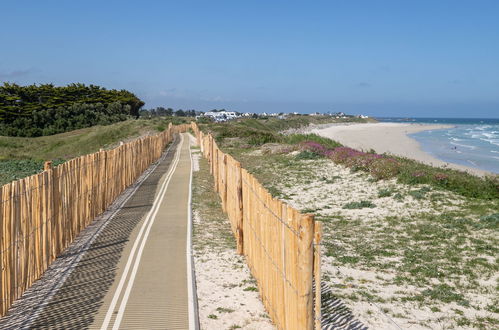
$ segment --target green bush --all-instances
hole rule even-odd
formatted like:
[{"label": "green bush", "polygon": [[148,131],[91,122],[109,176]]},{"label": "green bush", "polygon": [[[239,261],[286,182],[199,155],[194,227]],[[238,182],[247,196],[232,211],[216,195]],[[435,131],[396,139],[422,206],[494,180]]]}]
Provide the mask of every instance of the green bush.
[{"label": "green bush", "polygon": [[307,150],[302,151],[296,155],[296,159],[303,160],[317,159],[322,157],[322,156],[314,152]]},{"label": "green bush", "polygon": [[378,192],[378,197],[380,198],[385,197],[389,197],[393,194],[393,190],[391,189],[380,189]]},{"label": "green bush", "polygon": [[350,202],[343,206],[343,209],[354,209],[371,208],[375,208],[376,206],[375,204],[369,201],[361,200],[363,201],[357,202]]}]

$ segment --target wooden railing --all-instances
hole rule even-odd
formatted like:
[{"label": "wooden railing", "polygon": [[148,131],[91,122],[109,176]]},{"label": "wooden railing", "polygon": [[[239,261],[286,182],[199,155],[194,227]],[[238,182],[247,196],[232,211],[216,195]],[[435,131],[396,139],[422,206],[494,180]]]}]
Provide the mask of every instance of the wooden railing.
[{"label": "wooden railing", "polygon": [[146,168],[159,159],[166,146],[171,142],[174,133],[184,132],[190,128],[188,124],[176,126],[170,124],[167,130],[158,134],[137,139],[110,150],[105,150],[73,159],[56,167],[47,166],[43,172],[5,185],[0,188],[0,316],[4,315],[15,299],[19,298],[32,283],[39,278],[59,254],[71,243],[81,230],[87,226],[113,202],[117,196],[136,180]]},{"label": "wooden railing", "polygon": [[[203,154],[208,159],[214,180],[215,190],[219,193],[224,211],[227,213],[237,244],[238,253],[245,255],[247,263],[257,283],[261,298],[274,324],[280,329],[321,329],[320,265],[320,245],[322,230],[322,224],[314,219],[313,215],[303,214],[281,201],[272,197],[266,189],[231,156],[222,152],[218,147],[212,135],[202,133],[196,124],[192,123],[192,129]],[[316,290],[314,295],[313,285],[315,281]]]}]

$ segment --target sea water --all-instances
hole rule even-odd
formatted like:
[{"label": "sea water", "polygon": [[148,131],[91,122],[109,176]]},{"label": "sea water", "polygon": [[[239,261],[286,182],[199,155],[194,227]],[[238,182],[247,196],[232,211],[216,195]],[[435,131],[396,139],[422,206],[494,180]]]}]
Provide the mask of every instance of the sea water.
[{"label": "sea water", "polygon": [[466,119],[444,118],[378,118],[378,120],[385,122],[419,123],[432,124],[446,124],[453,125],[453,128],[448,129],[432,130],[423,131],[409,135],[420,143],[423,150],[433,156],[446,162],[458,164],[476,168],[488,171],[495,173],[499,173],[499,119]]}]

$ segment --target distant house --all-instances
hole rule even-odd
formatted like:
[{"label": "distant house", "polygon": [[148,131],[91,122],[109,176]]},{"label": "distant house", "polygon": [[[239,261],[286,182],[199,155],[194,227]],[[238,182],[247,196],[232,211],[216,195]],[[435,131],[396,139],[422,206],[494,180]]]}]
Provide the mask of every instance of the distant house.
[{"label": "distant house", "polygon": [[218,122],[222,122],[235,119],[239,117],[236,112],[232,111],[210,111],[205,113],[204,114],[205,117],[209,117],[215,121]]}]

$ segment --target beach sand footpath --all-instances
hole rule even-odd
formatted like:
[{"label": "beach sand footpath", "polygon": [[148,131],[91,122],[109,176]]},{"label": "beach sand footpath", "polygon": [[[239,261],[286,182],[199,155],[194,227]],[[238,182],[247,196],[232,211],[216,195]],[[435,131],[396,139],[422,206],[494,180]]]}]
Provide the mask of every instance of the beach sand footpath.
[{"label": "beach sand footpath", "polygon": [[452,125],[404,124],[406,123],[368,123],[364,124],[333,125],[323,128],[312,128],[311,132],[337,141],[346,146],[359,150],[368,151],[372,149],[381,154],[386,153],[413,159],[429,165],[440,167],[446,167],[468,172],[476,175],[483,176],[491,173],[486,171],[474,168],[442,161],[423,151],[419,143],[414,139],[409,137],[408,134],[416,133],[422,131],[452,128]]}]

